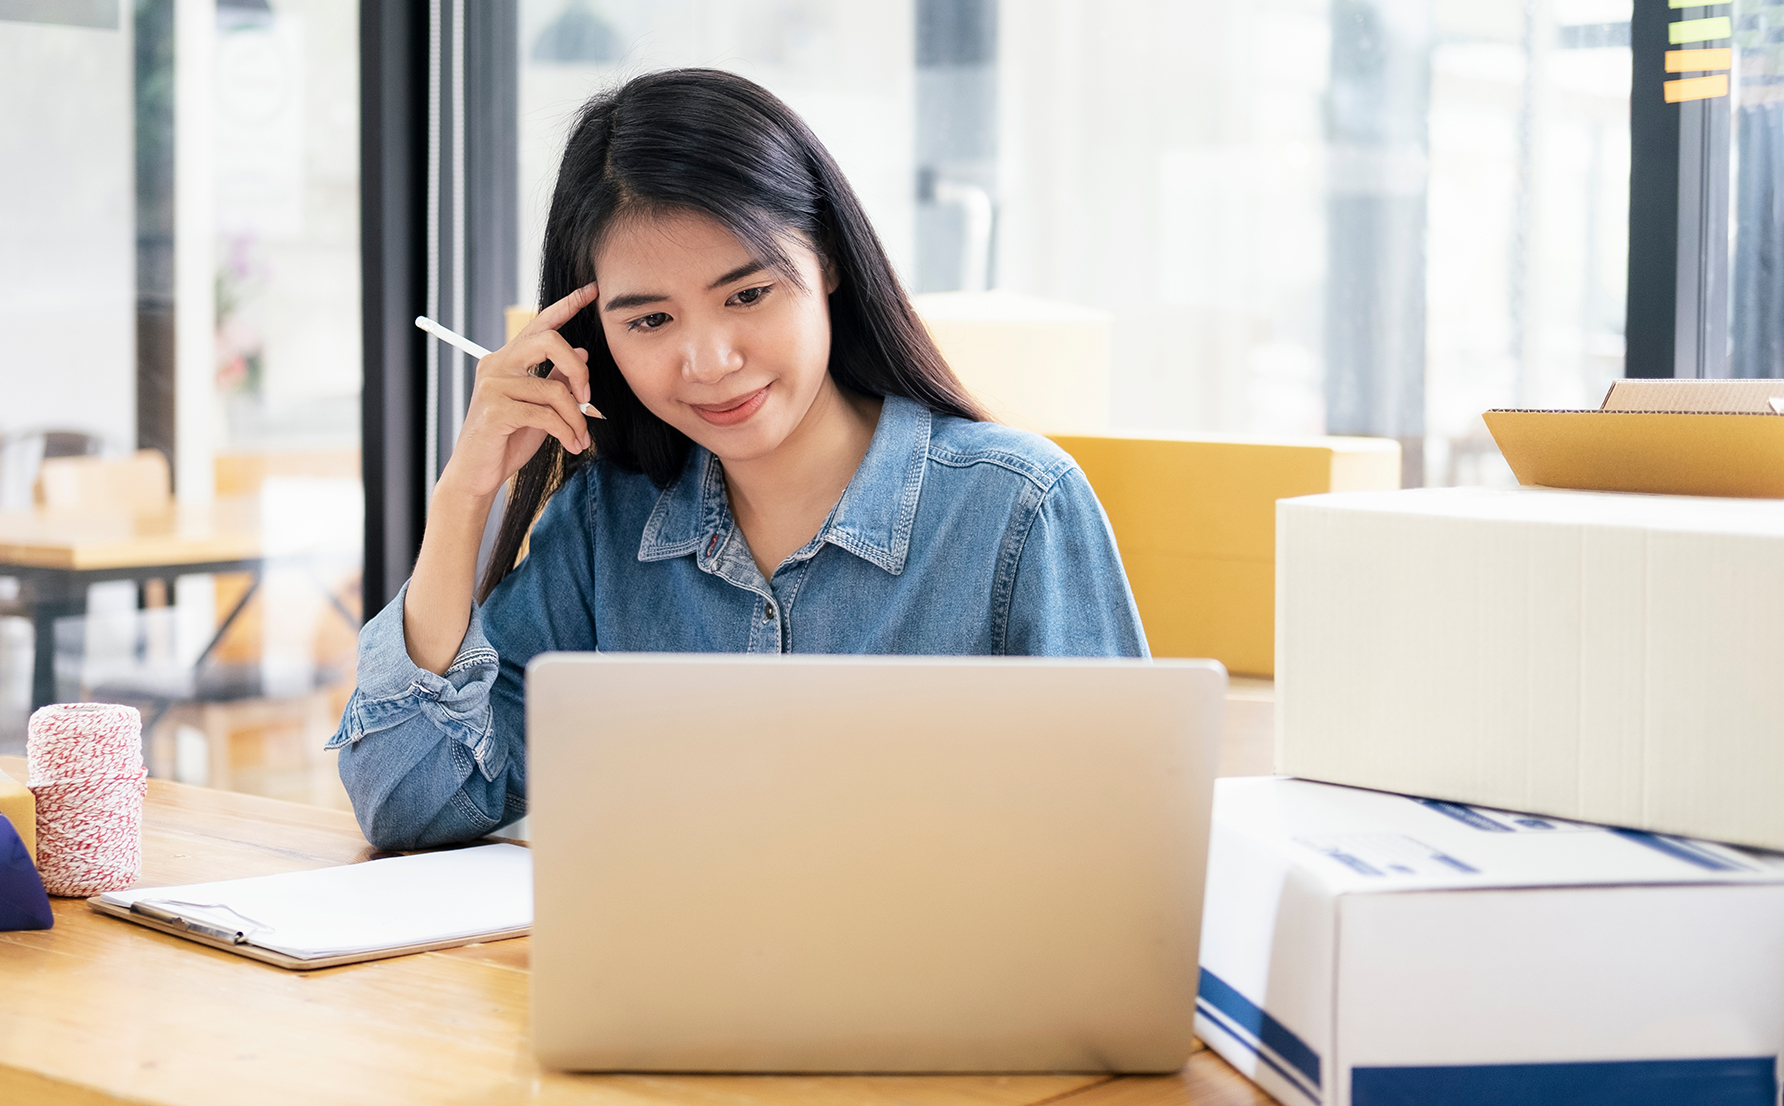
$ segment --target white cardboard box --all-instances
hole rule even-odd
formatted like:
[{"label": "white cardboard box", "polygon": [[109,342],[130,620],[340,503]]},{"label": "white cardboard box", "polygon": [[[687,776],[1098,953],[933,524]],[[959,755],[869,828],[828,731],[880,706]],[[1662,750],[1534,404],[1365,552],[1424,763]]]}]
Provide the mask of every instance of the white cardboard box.
[{"label": "white cardboard box", "polygon": [[1448,488],[1312,496],[1278,502],[1276,639],[1277,771],[1290,775],[1784,850],[1784,501],[1522,489]]},{"label": "white cardboard box", "polygon": [[1252,777],[1217,780],[1203,925],[1197,1033],[1207,1044],[1287,1106],[1776,1106],[1777,1058],[1784,1041],[1784,870],[1778,858],[1707,843],[1282,778]]}]

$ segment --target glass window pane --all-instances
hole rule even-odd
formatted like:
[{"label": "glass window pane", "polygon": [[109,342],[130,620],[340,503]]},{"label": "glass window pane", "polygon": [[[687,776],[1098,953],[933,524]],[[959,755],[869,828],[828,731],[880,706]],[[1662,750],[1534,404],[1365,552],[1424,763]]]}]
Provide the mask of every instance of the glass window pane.
[{"label": "glass window pane", "polygon": [[[1754,378],[1784,378],[1784,195],[1779,194],[1784,182],[1784,5],[1756,0],[1741,0],[1733,5],[1734,32],[1733,131],[1731,144],[1730,279],[1729,376]],[[1719,75],[1708,69],[1684,77]]]},{"label": "glass window pane", "polygon": [[516,303],[535,305],[544,222],[567,130],[578,108],[593,92],[641,71],[683,66],[711,66],[735,71],[768,87],[800,113],[824,142],[858,192],[898,270],[909,275],[914,255],[912,9],[910,0],[867,4],[830,0],[741,5],[699,0],[520,0],[519,166],[521,223]]},{"label": "glass window pane", "polygon": [[[352,686],[363,518],[359,471],[358,16],[355,6],[328,0],[223,3],[129,0],[115,28],[0,22],[0,60],[17,93],[0,99],[6,278],[31,300],[0,288],[0,370],[7,393],[28,399],[0,410],[0,531],[31,539],[0,568],[0,751],[18,750],[33,703],[84,698],[132,703],[143,712],[150,771],[212,786],[345,805],[331,760],[320,751]],[[44,567],[98,535],[113,543],[104,578]]]}]

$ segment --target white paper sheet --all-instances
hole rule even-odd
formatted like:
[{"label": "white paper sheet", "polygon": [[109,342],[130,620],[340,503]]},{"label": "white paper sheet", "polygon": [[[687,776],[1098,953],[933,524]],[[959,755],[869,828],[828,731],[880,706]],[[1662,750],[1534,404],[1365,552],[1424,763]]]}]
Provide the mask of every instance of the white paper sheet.
[{"label": "white paper sheet", "polygon": [[434,852],[315,870],[217,882],[111,892],[100,897],[103,902],[128,909],[138,901],[207,926],[239,930],[249,944],[304,960],[465,938],[530,926],[533,912],[531,852],[513,844],[494,844],[466,849]]}]

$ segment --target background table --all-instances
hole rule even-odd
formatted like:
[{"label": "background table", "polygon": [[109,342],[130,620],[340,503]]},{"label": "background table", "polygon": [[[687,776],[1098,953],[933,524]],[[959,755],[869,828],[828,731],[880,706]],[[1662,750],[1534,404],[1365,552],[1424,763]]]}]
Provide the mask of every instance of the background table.
[{"label": "background table", "polygon": [[[121,580],[171,580],[178,575],[249,571],[257,574],[261,566],[261,535],[257,500],[241,496],[198,505],[173,503],[140,513],[117,510],[49,510],[0,512],[0,575],[20,578],[23,600],[33,622],[35,633],[32,708],[55,701],[54,620],[85,613],[87,588],[91,584]],[[209,653],[248,598],[244,596],[220,627],[204,654]]]},{"label": "background table", "polygon": [[[1183,1071],[1170,1077],[1040,1076],[757,1076],[569,1075],[541,1072],[532,1060],[527,1013],[528,939],[518,939],[306,973],[287,972],[93,913],[82,900],[57,899],[54,929],[0,935],[0,1103],[63,1104],[119,1102],[196,1106],[447,1103],[492,1106],[520,1103],[690,1103],[731,1106],[806,1104],[1028,1106],[1044,1102],[1084,1106],[1254,1106],[1271,1102],[1210,1051],[1197,1051]],[[152,780],[145,817],[145,885],[194,882],[298,870],[368,859],[374,854],[346,813]],[[0,768],[23,780],[24,760],[0,757]]]}]

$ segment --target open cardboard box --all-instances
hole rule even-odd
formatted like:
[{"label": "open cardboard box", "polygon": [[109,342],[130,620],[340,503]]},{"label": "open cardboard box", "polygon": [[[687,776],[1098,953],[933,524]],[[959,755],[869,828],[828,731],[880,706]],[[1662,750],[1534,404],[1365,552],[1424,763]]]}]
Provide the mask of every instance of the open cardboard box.
[{"label": "open cardboard box", "polygon": [[1520,484],[1574,489],[1752,498],[1784,498],[1784,380],[1624,380],[1614,382],[1599,410],[1490,410],[1482,416]]}]

